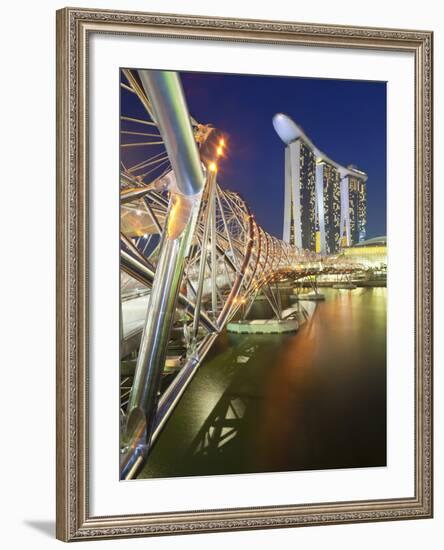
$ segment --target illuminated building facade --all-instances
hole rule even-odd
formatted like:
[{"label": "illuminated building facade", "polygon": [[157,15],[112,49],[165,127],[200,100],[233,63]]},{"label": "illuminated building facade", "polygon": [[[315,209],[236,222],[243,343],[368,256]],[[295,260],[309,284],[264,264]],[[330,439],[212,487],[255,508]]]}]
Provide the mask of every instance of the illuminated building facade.
[{"label": "illuminated building facade", "polygon": [[363,178],[353,177],[348,177],[349,185],[349,209],[350,231],[350,246],[364,241],[366,236],[366,183]]},{"label": "illuminated building facade", "polygon": [[341,215],[340,192],[341,176],[336,167],[329,163],[323,161],[323,200],[324,212],[325,238],[326,254],[333,253],[339,250],[340,246],[340,227]]},{"label": "illuminated building facade", "polygon": [[300,249],[314,250],[316,241],[316,206],[315,183],[316,159],[312,150],[301,140],[296,140],[286,149],[285,176],[285,197],[284,220],[284,240]]},{"label": "illuminated building facade", "polygon": [[358,211],[358,242],[363,242],[366,238],[366,222],[367,218],[366,191],[366,181],[361,178],[359,185]]},{"label": "illuminated building facade", "polygon": [[315,156],[309,147],[305,143],[301,143],[300,154],[300,198],[301,220],[301,234],[302,248],[308,250],[314,250],[316,241],[316,207],[315,184],[315,179],[316,161]]},{"label": "illuminated building facade", "polygon": [[298,126],[286,115],[279,113],[273,117],[273,124],[279,136],[285,142],[285,192],[283,240],[293,245],[298,249],[315,251],[323,255],[336,253],[341,249],[365,240],[366,232],[366,174],[352,166],[344,167],[335,162],[317,148]]}]

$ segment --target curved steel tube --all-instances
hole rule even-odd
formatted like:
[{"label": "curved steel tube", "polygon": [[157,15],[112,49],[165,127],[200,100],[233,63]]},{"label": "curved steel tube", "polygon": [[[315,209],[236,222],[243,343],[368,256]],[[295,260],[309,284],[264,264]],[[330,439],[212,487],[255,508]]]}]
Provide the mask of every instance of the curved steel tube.
[{"label": "curved steel tube", "polygon": [[187,196],[195,195],[201,192],[204,186],[204,177],[202,170],[200,158],[190,122],[190,116],[188,111],[179,76],[175,71],[139,70],[139,76],[146,94],[150,97],[160,132],[174,172],[176,176],[177,184],[180,193]]},{"label": "curved steel tube", "polygon": [[184,264],[190,248],[204,184],[204,176],[179,78],[175,72],[140,70],[139,75],[144,89],[149,98],[174,171],[177,189],[171,189],[169,205],[160,245],[160,254],[154,279],[137,361],[134,380],[129,399],[125,436],[126,445],[121,455],[120,474],[123,480],[133,476],[148,451],[155,424],[159,390],[173,319],[182,279]]},{"label": "curved steel tube", "polygon": [[[155,270],[151,268],[146,262],[146,260],[142,262],[124,250],[121,250],[121,268],[129,275],[141,283],[146,285],[150,285],[153,283],[155,276]],[[218,328],[208,316],[205,312],[201,311],[199,313],[200,322],[204,328],[210,332],[217,332]],[[183,294],[179,293],[178,302],[181,306],[186,308],[195,314],[194,303]]]}]

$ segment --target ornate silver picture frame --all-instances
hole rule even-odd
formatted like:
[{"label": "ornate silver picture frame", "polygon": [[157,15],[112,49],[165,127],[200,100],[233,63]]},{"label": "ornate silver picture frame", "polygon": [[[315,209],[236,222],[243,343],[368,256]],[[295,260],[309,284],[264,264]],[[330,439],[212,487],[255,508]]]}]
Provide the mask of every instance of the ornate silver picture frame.
[{"label": "ornate silver picture frame", "polygon": [[[57,412],[57,538],[64,541],[123,537],[272,528],[371,521],[430,518],[433,512],[432,467],[432,219],[432,32],[422,31],[247,20],[65,8],[57,12]],[[90,223],[95,214],[95,204],[90,201],[89,175],[91,159],[89,153],[90,124],[89,97],[91,83],[88,73],[91,37],[95,35],[127,37],[166,38],[178,41],[191,40],[198,44],[208,40],[228,44],[284,45],[288,47],[331,48],[354,50],[409,53],[414,57],[414,195],[415,199],[412,228],[414,232],[414,319],[414,409],[410,412],[414,420],[414,495],[379,499],[343,500],[339,494],[336,501],[251,506],[172,511],[159,507],[155,512],[94,515],[91,510],[90,395],[91,378],[89,358],[93,338],[89,326]]]}]

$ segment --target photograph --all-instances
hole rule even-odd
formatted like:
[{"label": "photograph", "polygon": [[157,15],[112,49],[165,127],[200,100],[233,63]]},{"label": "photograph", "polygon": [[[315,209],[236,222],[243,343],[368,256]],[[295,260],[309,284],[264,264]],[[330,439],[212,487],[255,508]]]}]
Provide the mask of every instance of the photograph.
[{"label": "photograph", "polygon": [[120,381],[120,480],[387,467],[387,251],[387,123],[387,82],[379,81],[152,69],[148,67],[119,68],[120,189],[120,235],[114,236],[120,247],[120,295],[110,299],[120,300],[120,367],[112,367]]}]

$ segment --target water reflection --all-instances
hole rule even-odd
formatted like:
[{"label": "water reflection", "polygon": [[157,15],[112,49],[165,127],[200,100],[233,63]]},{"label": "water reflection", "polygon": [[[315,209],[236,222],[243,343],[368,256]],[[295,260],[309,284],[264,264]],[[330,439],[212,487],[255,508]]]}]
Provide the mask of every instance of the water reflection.
[{"label": "water reflection", "polygon": [[371,288],[349,291],[325,290],[327,300],[319,304],[316,313],[295,335],[222,335],[192,382],[158,440],[140,477],[160,477],[375,466],[386,465],[386,289]]}]

